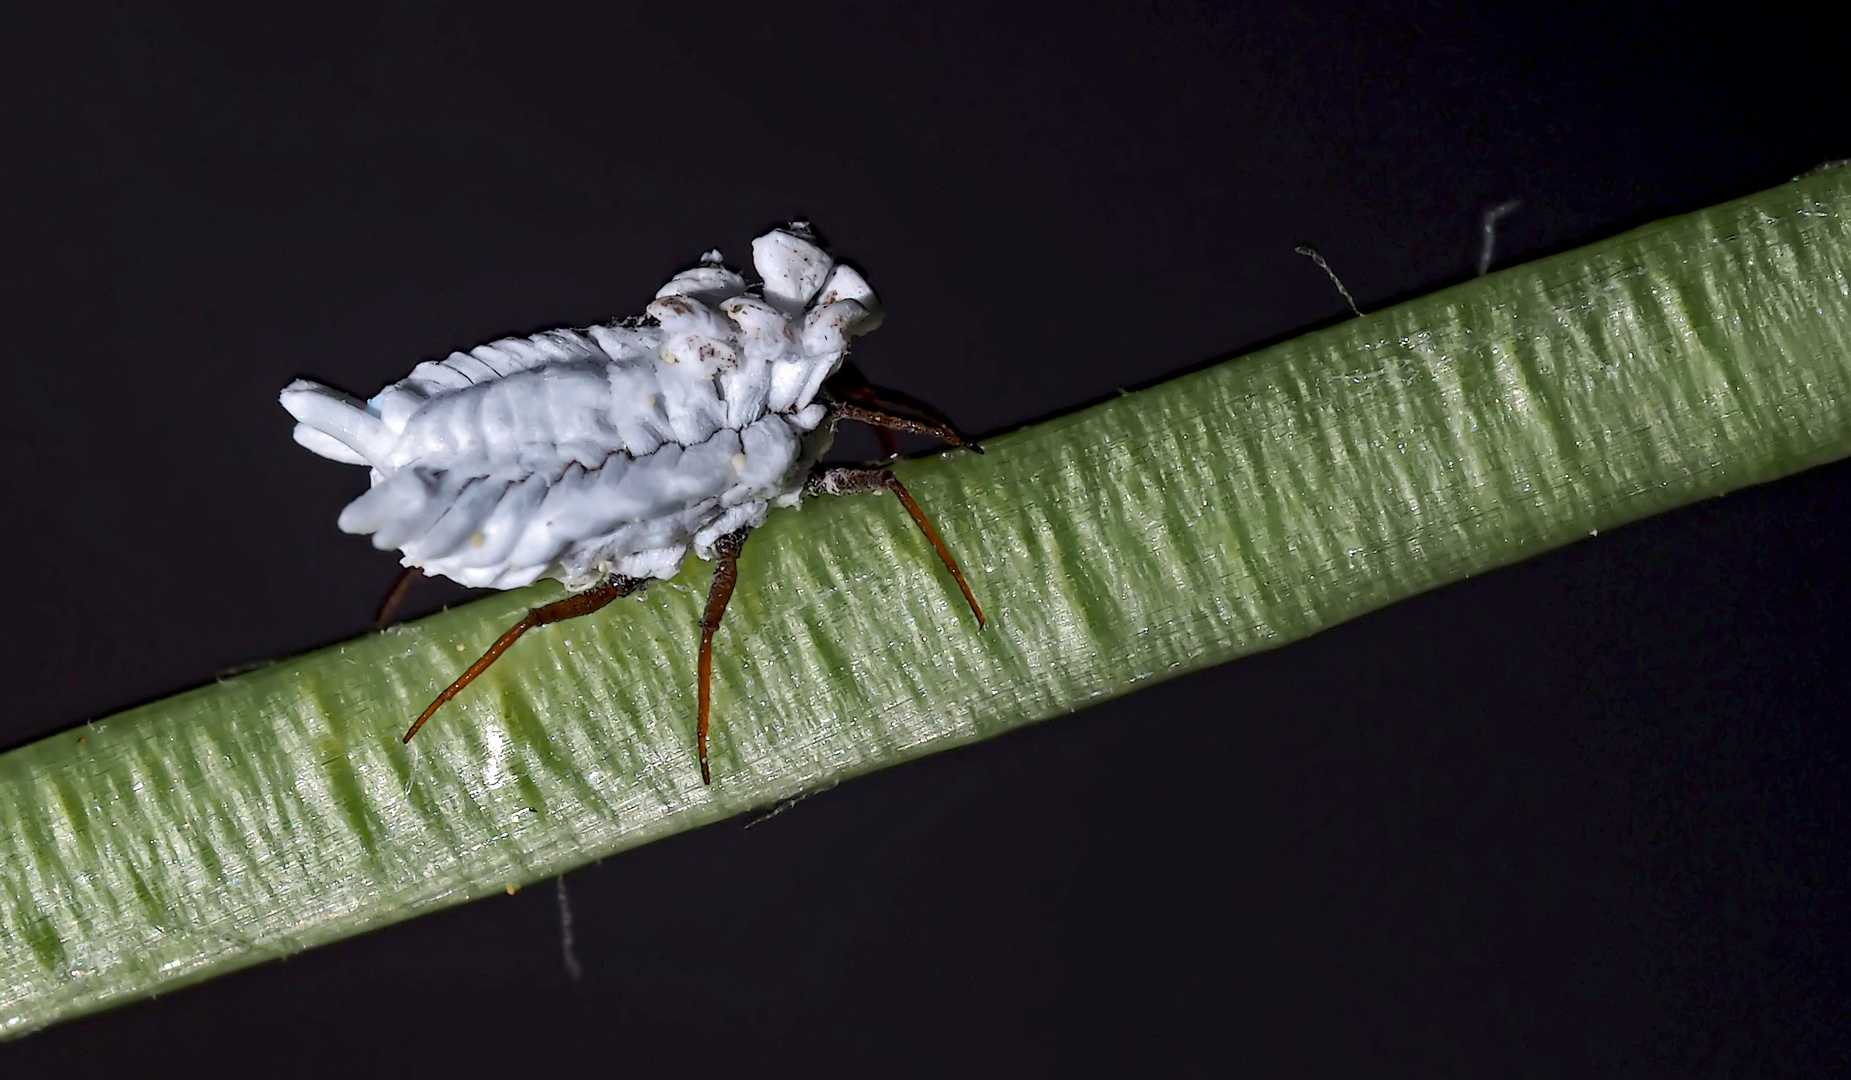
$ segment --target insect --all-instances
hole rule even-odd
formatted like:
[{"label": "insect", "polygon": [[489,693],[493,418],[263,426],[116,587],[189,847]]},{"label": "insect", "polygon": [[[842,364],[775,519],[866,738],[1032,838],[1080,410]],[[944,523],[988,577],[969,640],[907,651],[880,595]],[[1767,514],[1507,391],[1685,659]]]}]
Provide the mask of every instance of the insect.
[{"label": "insect", "polygon": [[708,747],[712,643],[737,582],[737,561],[747,537],[773,509],[814,494],[894,493],[964,594],[980,630],[985,618],[955,558],[904,485],[884,467],[830,467],[819,464],[843,419],[872,425],[890,445],[892,430],[926,435],[981,453],[940,416],[916,404],[903,416],[866,384],[824,387],[843,367],[849,341],[878,327],[883,309],[862,274],[828,254],[804,222],[761,235],[751,245],[757,285],[725,266],[717,249],[666,283],[642,316],[580,330],[562,329],[500,340],[424,364],[364,402],[312,381],[296,380],[280,393],[281,404],[296,419],[295,440],[324,458],[369,467],[372,488],[342,509],[338,527],[400,553],[408,574],[439,574],[468,586],[512,589],[548,576],[564,582],[571,595],[527,612],[431,703],[404,734],[405,742],[530,629],[586,615],[677,571],[690,552],[716,565],[699,631],[696,740],[703,783],[711,783]]}]

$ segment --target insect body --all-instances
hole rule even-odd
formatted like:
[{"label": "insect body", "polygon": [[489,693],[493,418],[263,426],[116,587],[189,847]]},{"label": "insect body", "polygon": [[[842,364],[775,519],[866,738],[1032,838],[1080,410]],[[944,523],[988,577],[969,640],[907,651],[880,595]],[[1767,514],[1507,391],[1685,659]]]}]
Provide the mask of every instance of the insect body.
[{"label": "insect body", "polygon": [[501,340],[423,364],[364,403],[310,380],[297,380],[280,393],[300,444],[332,460],[368,466],[373,487],[342,510],[342,531],[371,535],[377,548],[402,551],[404,565],[473,586],[509,589],[552,576],[574,594],[529,612],[430,705],[405,735],[405,741],[528,629],[590,613],[678,570],[689,552],[717,563],[699,643],[697,741],[703,781],[710,781],[707,746],[712,641],[736,582],[736,562],[746,537],[775,506],[790,506],[806,495],[893,491],[934,546],[982,625],[984,618],[954,559],[904,487],[887,470],[820,467],[841,418],[968,445],[947,424],[831,397],[822,387],[841,367],[851,338],[875,329],[882,315],[877,298],[856,269],[834,261],[801,223],[755,239],[752,260],[762,283],[751,287],[712,252],[661,288],[642,319]]}]

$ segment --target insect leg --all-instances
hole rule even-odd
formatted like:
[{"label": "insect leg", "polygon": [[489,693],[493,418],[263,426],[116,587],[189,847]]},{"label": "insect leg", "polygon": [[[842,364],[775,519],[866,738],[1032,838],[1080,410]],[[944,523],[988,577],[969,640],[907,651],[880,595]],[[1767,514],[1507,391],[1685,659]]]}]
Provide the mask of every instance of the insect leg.
[{"label": "insect leg", "polygon": [[402,570],[382,600],[376,612],[374,623],[376,629],[383,630],[389,625],[392,615],[413,586],[424,576],[420,568],[415,566],[408,566]]},{"label": "insect leg", "polygon": [[430,704],[404,735],[402,741],[408,743],[437,710],[473,681],[509,648],[527,630],[596,612],[614,600],[635,592],[647,583],[647,579],[614,575],[605,582],[588,590],[530,610],[523,618],[501,636],[489,649]]},{"label": "insect leg", "polygon": [[[830,379],[829,390],[836,398],[860,404],[872,408],[878,408],[884,400],[882,390],[871,382],[853,361],[845,361],[834,376]],[[899,456],[898,444],[891,430],[875,427],[874,433],[884,458],[891,459]]]},{"label": "insect leg", "polygon": [[[909,428],[901,429],[937,437],[980,453],[980,448],[955,436],[955,425],[936,407],[901,391],[876,385],[869,380],[852,361],[846,361],[827,385],[828,392],[838,401],[854,404],[881,416],[896,419],[919,419],[927,422],[925,430]],[[887,457],[897,456],[897,448],[890,433],[892,428],[871,419],[862,419],[873,427]],[[896,408],[902,412],[895,415]]]},{"label": "insect leg", "polygon": [[869,493],[885,490],[891,491],[898,497],[913,520],[933,547],[944,565],[959,586],[981,630],[987,621],[958,564],[941,537],[919,506],[897,477],[885,468],[817,467],[806,484],[806,493],[812,495],[820,494],[843,495]]},{"label": "insect leg", "polygon": [[916,420],[882,410],[844,401],[836,401],[829,405],[830,412],[837,418],[866,424],[880,430],[897,431],[934,437],[958,447],[982,454],[981,447],[964,439],[949,424],[930,420]]},{"label": "insect leg", "polygon": [[708,756],[712,642],[737,583],[737,561],[750,529],[740,529],[720,537],[714,544],[714,573],[705,610],[699,624],[700,634],[697,668],[697,750],[704,785],[711,783]]}]

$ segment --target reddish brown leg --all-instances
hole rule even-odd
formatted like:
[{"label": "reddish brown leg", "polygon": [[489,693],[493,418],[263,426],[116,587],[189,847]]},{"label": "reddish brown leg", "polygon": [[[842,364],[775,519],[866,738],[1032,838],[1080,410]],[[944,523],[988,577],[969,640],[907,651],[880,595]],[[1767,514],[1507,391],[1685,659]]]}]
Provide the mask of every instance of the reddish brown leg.
[{"label": "reddish brown leg", "polygon": [[[873,428],[885,456],[889,458],[898,456],[898,446],[891,432],[896,430],[936,437],[953,444],[981,453],[981,449],[958,436],[950,420],[934,407],[900,391],[877,386],[867,379],[853,362],[846,362],[829,382],[828,391],[835,399],[833,406],[838,417],[868,424]],[[910,417],[892,412],[895,407],[914,415]]]},{"label": "reddish brown leg", "polygon": [[958,447],[982,454],[981,447],[966,440],[946,423],[908,418],[889,412],[844,401],[836,401],[829,406],[831,413],[838,418],[866,424],[880,431],[897,431],[934,437]]},{"label": "reddish brown leg", "polygon": [[712,642],[737,583],[737,560],[750,529],[741,529],[718,538],[714,545],[715,568],[706,608],[700,622],[700,640],[697,665],[697,751],[704,785],[711,783],[708,756]]},{"label": "reddish brown leg", "polygon": [[401,571],[381,602],[376,612],[374,623],[376,629],[384,630],[390,623],[392,615],[413,586],[424,576],[420,568],[413,566],[407,566]]},{"label": "reddish brown leg", "polygon": [[[832,389],[842,400],[856,403],[871,408],[877,408],[881,400],[880,392],[851,364],[845,364],[836,377],[836,381],[843,384]],[[899,456],[898,442],[890,430],[875,426],[874,433],[884,458],[890,459]]]},{"label": "reddish brown leg", "polygon": [[920,507],[895,475],[883,468],[853,468],[819,467],[811,476],[806,486],[806,493],[813,494],[849,495],[888,490],[894,493],[935,550],[944,565],[959,586],[981,629],[986,623],[985,617],[955,559]]},{"label": "reddish brown leg", "polygon": [[605,582],[591,589],[534,609],[507,631],[474,663],[431,703],[403,736],[403,742],[408,743],[437,710],[478,677],[522,635],[530,629],[593,613],[616,599],[633,593],[644,586],[648,580],[614,575]]}]

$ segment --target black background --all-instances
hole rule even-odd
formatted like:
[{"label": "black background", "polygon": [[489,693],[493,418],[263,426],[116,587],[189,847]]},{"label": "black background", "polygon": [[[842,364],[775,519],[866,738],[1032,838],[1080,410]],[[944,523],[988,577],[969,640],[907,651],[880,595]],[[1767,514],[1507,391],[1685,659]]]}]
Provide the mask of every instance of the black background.
[{"label": "black background", "polygon": [[[980,436],[1344,315],[1330,282],[1292,248],[1314,243],[1367,308],[1471,274],[1483,209],[1519,197],[1499,236],[1503,264],[1769,186],[1851,149],[1837,24],[1759,4],[1722,21],[1616,5],[1123,6],[935,4],[595,5],[536,9],[398,1],[281,18],[271,5],[93,4],[8,30],[3,227],[6,646],[0,745],[14,745],[253,662],[359,634],[395,566],[333,525],[359,476],[294,447],[274,392],[297,374],[367,393],[419,360],[492,337],[638,311],[666,274],[717,244],[736,262],[759,230],[804,215],[870,273],[891,314],[856,357],[876,380],[930,399]],[[583,980],[566,978],[551,888],[494,898],[0,1046],[5,1074],[516,1075],[539,1069],[837,1074],[1810,1075],[1845,1064],[1847,615],[1851,468],[1841,464],[1652,520],[1406,603],[1274,653],[1174,681],[1073,717],[849,784],[748,829],[743,820],[679,837],[569,876]]]}]

